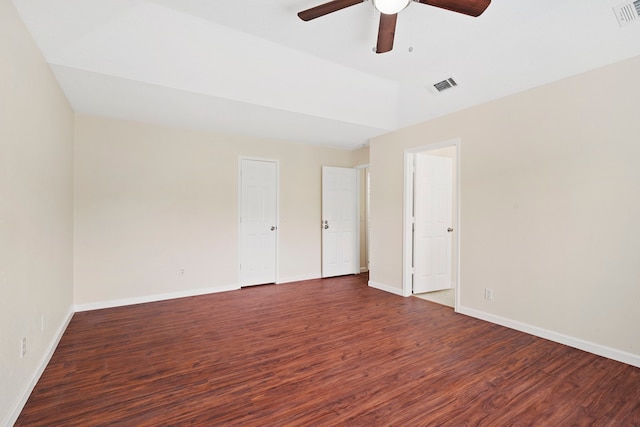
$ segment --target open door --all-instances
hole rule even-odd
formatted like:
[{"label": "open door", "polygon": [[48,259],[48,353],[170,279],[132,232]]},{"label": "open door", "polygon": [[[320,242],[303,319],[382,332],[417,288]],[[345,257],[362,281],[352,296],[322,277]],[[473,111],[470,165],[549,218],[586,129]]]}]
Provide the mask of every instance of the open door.
[{"label": "open door", "polygon": [[358,210],[358,173],[356,169],[323,166],[322,172],[322,277],[329,277],[359,273],[359,233]]},{"label": "open door", "polygon": [[453,162],[451,158],[435,156],[418,152],[415,157],[414,192],[414,215],[413,254],[414,273],[413,280],[413,293],[416,294],[452,288],[452,244],[453,172]]}]

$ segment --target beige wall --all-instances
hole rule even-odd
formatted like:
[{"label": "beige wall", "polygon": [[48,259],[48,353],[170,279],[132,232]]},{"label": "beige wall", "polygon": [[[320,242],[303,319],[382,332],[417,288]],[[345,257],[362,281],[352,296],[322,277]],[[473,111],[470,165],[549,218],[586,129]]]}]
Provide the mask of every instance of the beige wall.
[{"label": "beige wall", "polygon": [[369,157],[370,151],[368,145],[355,150],[351,151],[351,161],[353,166],[363,166],[369,164]]},{"label": "beige wall", "polygon": [[[75,186],[75,304],[88,304],[192,291],[201,289],[214,290],[237,286],[237,226],[238,156],[247,156],[280,160],[280,204],[278,281],[282,282],[319,277],[321,262],[321,165],[352,166],[362,155],[356,152],[202,132],[79,115],[76,119]],[[178,274],[184,268],[184,277]]]},{"label": "beige wall", "polygon": [[[66,324],[72,309],[72,192],[73,114],[48,67],[9,0],[0,0],[0,283],[0,426],[12,423],[34,382],[38,370],[56,339],[58,330]],[[20,340],[23,336],[27,338],[27,355],[20,359]]]},{"label": "beige wall", "polygon": [[[635,355],[640,355],[640,309],[640,265],[637,254],[640,237],[640,199],[637,188],[640,181],[638,115],[640,107],[640,56],[632,59],[376,138],[371,143],[372,201],[371,281],[399,289],[402,285],[402,235],[403,153],[405,148],[461,138],[461,304],[467,308]],[[483,299],[485,287],[493,288],[494,300],[490,302]]]}]

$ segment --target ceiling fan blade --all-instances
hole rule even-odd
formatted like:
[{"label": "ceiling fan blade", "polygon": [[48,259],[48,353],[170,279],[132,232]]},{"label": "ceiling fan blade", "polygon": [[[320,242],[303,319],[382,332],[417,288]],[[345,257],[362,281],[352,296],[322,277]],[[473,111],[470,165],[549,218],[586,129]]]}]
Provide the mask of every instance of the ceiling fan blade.
[{"label": "ceiling fan blade", "polygon": [[317,18],[360,3],[362,3],[366,0],[334,0],[300,12],[299,11],[298,15],[302,20],[307,21]]},{"label": "ceiling fan blade", "polygon": [[391,51],[393,47],[397,18],[397,14],[388,15],[386,14],[380,14],[380,21],[378,35],[377,45],[376,49],[376,53],[383,53]]},{"label": "ceiling fan blade", "polygon": [[420,3],[468,15],[475,17],[479,16],[487,9],[491,2],[491,0],[414,0]]}]

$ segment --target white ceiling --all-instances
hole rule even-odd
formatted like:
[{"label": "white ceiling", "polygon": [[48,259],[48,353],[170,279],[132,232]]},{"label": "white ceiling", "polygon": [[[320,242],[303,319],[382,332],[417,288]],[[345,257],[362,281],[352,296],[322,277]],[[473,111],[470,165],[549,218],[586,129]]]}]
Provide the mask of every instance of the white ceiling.
[{"label": "white ceiling", "polygon": [[[369,1],[305,23],[295,14],[327,0],[12,0],[77,113],[88,114],[346,148],[359,148],[374,136],[634,56],[640,55],[640,21],[621,28],[612,9],[621,0],[494,0],[485,13],[477,19],[414,2],[399,15],[393,52],[379,55],[373,54],[379,17]],[[429,86],[451,76],[460,84],[454,89],[434,96]]]}]

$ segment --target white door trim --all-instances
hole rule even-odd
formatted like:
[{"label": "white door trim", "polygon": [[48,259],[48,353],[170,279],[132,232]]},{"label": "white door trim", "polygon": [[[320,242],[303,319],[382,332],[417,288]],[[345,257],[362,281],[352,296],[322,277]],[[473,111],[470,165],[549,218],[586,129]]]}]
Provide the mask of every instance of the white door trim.
[{"label": "white door trim", "polygon": [[[364,243],[365,251],[366,251],[365,260],[366,264],[364,266],[360,264],[359,269],[360,273],[368,272],[370,259],[369,246],[370,241],[369,230],[369,225],[368,194],[369,190],[368,186],[367,175],[369,172],[370,163],[353,166],[360,171],[365,170],[364,179],[364,195],[360,191],[363,186],[362,179],[362,174],[358,174],[357,190],[358,204],[358,220],[360,223],[360,215],[364,216],[364,237],[360,232],[360,227],[358,227],[358,241],[360,242],[363,237],[365,239]],[[362,257],[361,251],[358,255],[358,260],[360,261]],[[363,198],[364,200],[364,206],[360,205]],[[361,248],[359,244],[358,248],[359,252]]]},{"label": "white door trim", "polygon": [[279,196],[280,192],[279,177],[280,162],[276,159],[246,156],[238,156],[237,188],[237,222],[238,226],[237,233],[237,240],[238,244],[237,253],[237,276],[238,286],[245,285],[241,281],[241,266],[243,250],[242,243],[242,225],[241,221],[242,209],[242,164],[243,160],[261,161],[268,162],[272,162],[276,164],[276,222],[275,226],[277,227],[275,239],[275,284],[279,283],[279,234],[280,230],[279,219]]},{"label": "white door trim", "polygon": [[454,194],[456,209],[455,222],[453,226],[456,242],[454,256],[456,263],[456,276],[454,285],[455,291],[455,310],[459,306],[460,294],[460,268],[461,214],[461,141],[460,138],[404,149],[404,179],[403,212],[403,286],[402,295],[407,297],[412,295],[412,270],[413,248],[412,232],[413,224],[413,180],[414,158],[416,153],[454,146],[456,150],[456,182]]}]

